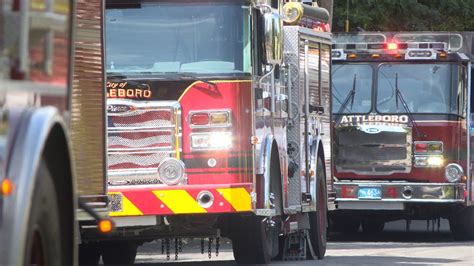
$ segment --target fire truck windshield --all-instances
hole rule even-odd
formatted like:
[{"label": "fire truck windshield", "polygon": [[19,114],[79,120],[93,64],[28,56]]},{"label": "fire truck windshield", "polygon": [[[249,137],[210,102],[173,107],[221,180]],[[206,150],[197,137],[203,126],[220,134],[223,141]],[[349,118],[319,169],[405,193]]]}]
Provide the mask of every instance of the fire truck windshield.
[{"label": "fire truck windshield", "polygon": [[397,86],[407,104],[407,106],[411,113],[426,113],[457,114],[462,115],[462,106],[464,102],[462,86],[460,75],[460,66],[457,64],[441,63],[431,64],[398,64],[381,64],[378,69],[378,78],[376,94],[376,110],[380,113],[407,113],[406,108],[397,100],[396,91]]},{"label": "fire truck windshield", "polygon": [[[333,98],[333,108],[332,106],[333,113],[339,112],[344,113],[369,113],[371,110],[371,99],[373,68],[368,64],[345,64],[341,65],[334,65],[332,74]],[[351,92],[354,91],[351,99],[350,100],[350,104],[343,104]],[[341,106],[343,107],[341,111]]]},{"label": "fire truck windshield", "polygon": [[249,4],[245,1],[168,1],[150,2],[146,1],[125,3],[124,1],[112,2],[107,2],[106,17],[106,64],[108,73],[123,74],[148,74],[191,73],[202,76],[211,75],[239,75],[251,73],[250,51],[251,53]]}]

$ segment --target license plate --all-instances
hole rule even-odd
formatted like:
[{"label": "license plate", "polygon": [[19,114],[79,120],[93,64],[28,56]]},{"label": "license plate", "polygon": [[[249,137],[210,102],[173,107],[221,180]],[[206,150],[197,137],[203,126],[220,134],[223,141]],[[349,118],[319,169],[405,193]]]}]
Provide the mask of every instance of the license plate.
[{"label": "license plate", "polygon": [[360,187],[358,193],[358,198],[361,199],[381,199],[381,188],[377,187]]}]

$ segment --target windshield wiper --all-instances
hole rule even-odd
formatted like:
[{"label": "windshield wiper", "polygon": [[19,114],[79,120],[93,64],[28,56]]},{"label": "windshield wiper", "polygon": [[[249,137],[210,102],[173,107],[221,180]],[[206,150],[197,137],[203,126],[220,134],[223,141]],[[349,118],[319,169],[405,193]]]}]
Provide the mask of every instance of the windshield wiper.
[{"label": "windshield wiper", "polygon": [[[356,90],[356,88],[357,74],[354,74],[353,81],[353,85],[351,91],[350,90],[345,99],[343,103],[338,110],[336,114],[336,118],[334,119],[337,124],[338,120],[338,119],[343,110],[346,109],[350,112],[353,106]],[[349,102],[351,103],[350,110],[346,108]]]},{"label": "windshield wiper", "polygon": [[189,78],[195,81],[199,81],[205,83],[209,86],[211,86],[215,88],[217,85],[211,81],[200,78],[197,77],[193,75],[180,72],[174,72],[171,74],[175,74],[181,77],[188,78]]},{"label": "windshield wiper", "polygon": [[395,97],[396,103],[396,107],[398,110],[398,100],[399,98],[408,115],[411,121],[412,121],[413,127],[418,137],[425,138],[426,136],[426,134],[420,133],[419,128],[418,130],[417,124],[414,119],[413,114],[410,110],[402,94],[398,87],[398,73],[396,73],[395,78],[395,89],[396,99]]}]

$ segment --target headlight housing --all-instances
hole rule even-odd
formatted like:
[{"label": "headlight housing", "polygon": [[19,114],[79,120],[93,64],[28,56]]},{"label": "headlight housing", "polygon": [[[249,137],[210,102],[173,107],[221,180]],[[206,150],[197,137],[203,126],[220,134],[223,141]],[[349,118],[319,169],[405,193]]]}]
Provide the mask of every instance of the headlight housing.
[{"label": "headlight housing", "polygon": [[202,133],[195,133],[190,135],[191,141],[191,148],[194,150],[219,150],[228,149],[232,147],[233,138],[231,132],[221,131],[216,132]]},{"label": "headlight housing", "polygon": [[415,160],[415,167],[434,167],[432,168],[442,167],[444,163],[444,157],[441,155],[415,155],[414,162]]}]

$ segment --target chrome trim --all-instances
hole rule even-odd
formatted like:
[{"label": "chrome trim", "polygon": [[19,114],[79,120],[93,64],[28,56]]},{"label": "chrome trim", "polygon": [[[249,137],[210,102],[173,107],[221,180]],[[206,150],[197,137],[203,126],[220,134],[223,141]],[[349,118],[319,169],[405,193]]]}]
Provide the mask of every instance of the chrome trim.
[{"label": "chrome trim", "polygon": [[276,216],[276,210],[274,209],[270,209],[264,208],[266,209],[257,209],[255,210],[255,214],[258,216],[271,217]]},{"label": "chrome trim", "polygon": [[472,143],[471,142],[471,124],[472,120],[471,113],[471,91],[472,81],[471,70],[472,64],[469,60],[468,64],[467,71],[468,78],[467,91],[466,101],[467,100],[466,124],[467,132],[467,149],[466,153],[467,159],[467,169],[466,173],[467,181],[466,180],[467,188],[467,205],[469,206],[473,204],[473,200],[474,194],[473,196],[474,183],[472,180],[471,171],[472,167],[471,148]]},{"label": "chrome trim", "polygon": [[[168,157],[170,158],[166,158],[161,161],[160,161],[159,165],[157,169],[157,176],[161,181],[163,184],[170,185],[176,185],[182,183],[185,179],[185,167],[184,163],[180,160],[179,160],[175,158]],[[159,174],[162,167],[166,166],[165,163],[166,163],[169,162],[173,164],[177,164],[178,167],[180,167],[182,172],[180,176],[170,181],[165,178],[161,177]]]},{"label": "chrome trim", "polygon": [[[454,163],[449,163],[445,168],[445,178],[448,182],[453,183],[455,183],[459,181],[465,173],[464,174],[464,170],[462,166],[458,164]],[[447,177],[447,173],[448,167],[452,167],[456,168],[456,169],[460,174],[459,178],[453,181],[450,181]]]},{"label": "chrome trim", "polygon": [[263,147],[262,152],[260,166],[262,167],[261,170],[261,174],[263,174],[264,181],[263,196],[263,205],[265,209],[272,209],[274,212],[275,210],[271,208],[270,191],[270,184],[271,178],[270,174],[271,160],[271,153],[274,137],[273,135],[268,135],[265,139],[265,143],[262,144]]},{"label": "chrome trim", "polygon": [[[175,158],[180,160],[182,149],[181,107],[178,101],[146,101],[142,102],[125,99],[108,99],[108,106],[115,105],[119,105],[130,106],[130,110],[122,113],[108,113],[108,117],[124,117],[131,116],[135,114],[140,115],[144,114],[148,111],[152,112],[157,111],[167,113],[163,119],[157,117],[155,124],[141,126],[138,120],[135,124],[132,119],[121,123],[117,126],[108,127],[108,134],[109,146],[111,137],[117,137],[115,145],[122,145],[126,147],[109,148],[107,153],[110,165],[112,158],[119,160],[123,160],[118,157],[110,157],[111,156],[135,156],[149,153],[148,157],[154,157],[152,164],[150,160],[150,166],[153,164],[159,164],[166,158]],[[157,172],[159,167],[152,167],[148,168],[138,166],[137,168],[109,169],[108,174],[109,178],[116,183],[119,183],[121,175],[128,183],[126,185],[135,182],[157,182],[156,185],[163,182],[159,180]],[[143,143],[132,145],[127,144],[125,140],[120,139],[120,133],[150,133],[153,135]],[[162,147],[141,147],[149,145],[149,141],[166,144]],[[131,157],[123,161],[134,162],[135,158]],[[133,138],[129,142],[133,143]],[[131,125],[127,127],[127,123]]]},{"label": "chrome trim", "polygon": [[[367,182],[359,181],[357,182],[342,181],[333,183],[336,191],[336,202],[370,201],[371,202],[403,202],[407,203],[412,202],[422,202],[445,203],[464,202],[464,196],[465,184],[461,183],[423,183],[401,182]],[[382,199],[367,199],[361,200],[357,198],[342,198],[342,185],[346,186],[365,187],[372,187],[376,186],[381,188],[382,192]],[[384,196],[384,193],[390,188],[396,188],[397,195],[393,198]],[[407,189],[412,189],[412,197],[404,197],[402,192]]]},{"label": "chrome trim", "polygon": [[[202,190],[204,191],[200,191],[196,198],[196,199],[201,207],[206,209],[211,207],[213,205],[214,201],[214,195],[210,192],[206,190]],[[204,202],[202,201],[204,196],[209,196],[209,200],[208,202]]]},{"label": "chrome trim", "polygon": [[337,209],[342,210],[404,210],[404,203],[402,202],[393,202],[367,201],[342,201],[344,202],[339,202],[337,205]]},{"label": "chrome trim", "polygon": [[[348,130],[351,128],[355,128],[364,133],[364,128],[369,126],[379,128],[382,130],[376,134],[381,134],[387,132],[399,132],[403,131],[405,135],[405,139],[404,143],[393,144],[375,143],[381,147],[406,147],[405,157],[399,159],[370,161],[370,164],[364,165],[361,166],[359,162],[341,165],[336,162],[336,170],[341,174],[348,173],[352,173],[360,175],[374,175],[381,176],[390,175],[396,173],[410,173],[414,164],[412,154],[413,145],[411,140],[413,140],[411,127],[400,125],[395,126],[379,125],[372,125],[358,124],[360,125],[338,126],[335,128],[335,132],[340,132],[343,130]],[[338,153],[341,146],[359,147],[365,144],[352,145],[334,145],[334,154]],[[383,168],[385,167],[390,168],[392,167],[396,169],[386,169],[389,171],[381,171],[376,168]]]}]

